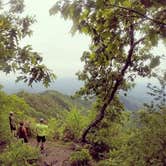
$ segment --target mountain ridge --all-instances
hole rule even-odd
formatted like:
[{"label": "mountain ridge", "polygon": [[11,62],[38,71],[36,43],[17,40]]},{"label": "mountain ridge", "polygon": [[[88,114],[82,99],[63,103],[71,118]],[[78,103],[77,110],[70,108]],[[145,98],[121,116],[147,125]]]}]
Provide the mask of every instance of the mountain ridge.
[{"label": "mountain ridge", "polygon": [[[8,94],[17,93],[21,91],[26,91],[29,93],[43,93],[47,91],[58,91],[58,92],[63,94],[64,95],[69,95],[67,96],[73,95],[82,85],[83,87],[83,82],[79,81],[75,78],[69,77],[71,78],[60,78],[55,81],[56,82],[51,83],[50,87],[49,88],[45,88],[40,84],[34,84],[34,86],[32,87],[28,87],[26,83],[20,82],[16,84],[15,82],[11,80],[7,81],[3,80],[2,81],[0,80],[1,83],[5,85],[3,89],[4,91],[8,93]],[[127,92],[127,96],[123,96],[123,93],[120,94],[120,99],[122,102],[126,107],[126,109],[131,110],[137,110],[143,107],[143,103],[148,102],[151,100],[150,96],[146,95],[148,90],[146,86],[146,82],[138,82],[135,87],[131,90]]]}]

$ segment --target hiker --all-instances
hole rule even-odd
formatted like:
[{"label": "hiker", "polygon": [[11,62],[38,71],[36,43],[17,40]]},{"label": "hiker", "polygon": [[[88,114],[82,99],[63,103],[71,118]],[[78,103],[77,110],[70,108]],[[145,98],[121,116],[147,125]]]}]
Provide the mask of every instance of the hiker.
[{"label": "hiker", "polygon": [[40,121],[41,122],[36,125],[37,139],[37,148],[39,145],[41,141],[41,144],[40,149],[43,150],[44,150],[44,146],[46,139],[46,137],[48,133],[48,126],[44,123],[44,119],[42,118],[41,117]]},{"label": "hiker", "polygon": [[28,141],[27,131],[24,125],[24,122],[20,122],[19,125],[18,131],[17,132],[18,138],[23,139],[24,144],[25,143],[29,142]]},{"label": "hiker", "polygon": [[16,124],[14,116],[14,113],[12,112],[10,112],[9,117],[9,122],[10,128],[12,135],[16,137]]},{"label": "hiker", "polygon": [[30,126],[30,121],[25,121],[24,126],[26,129],[28,138],[29,136],[30,138],[32,134]]}]

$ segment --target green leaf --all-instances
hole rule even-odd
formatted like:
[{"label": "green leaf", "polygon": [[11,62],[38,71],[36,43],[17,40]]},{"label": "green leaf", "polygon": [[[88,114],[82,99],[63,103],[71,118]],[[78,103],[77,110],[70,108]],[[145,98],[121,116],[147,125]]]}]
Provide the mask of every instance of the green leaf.
[{"label": "green leaf", "polygon": [[128,8],[132,7],[132,5],[131,0],[125,0],[123,3],[124,8],[125,7],[129,7]]}]

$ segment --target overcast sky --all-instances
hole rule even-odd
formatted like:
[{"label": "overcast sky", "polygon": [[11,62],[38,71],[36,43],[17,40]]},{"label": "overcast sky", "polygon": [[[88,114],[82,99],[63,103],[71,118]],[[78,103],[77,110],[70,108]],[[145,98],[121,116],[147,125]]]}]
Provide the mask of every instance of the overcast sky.
[{"label": "overcast sky", "polygon": [[[83,51],[88,50],[90,39],[86,36],[77,33],[76,35],[72,36],[69,31],[72,25],[71,21],[65,21],[60,15],[50,16],[49,14],[49,10],[56,2],[56,0],[25,0],[25,4],[26,6],[25,10],[25,14],[27,14],[35,17],[37,21],[34,25],[32,25],[33,34],[30,38],[26,38],[21,44],[31,44],[35,51],[39,51],[44,59],[43,63],[47,65],[51,69],[55,72],[58,78],[65,77],[75,77],[75,73],[83,67],[80,61],[80,57],[82,56]],[[160,43],[157,48],[153,50],[157,54],[163,54],[166,52],[166,48],[162,45]],[[10,77],[5,77],[3,73],[2,75],[6,80]]]},{"label": "overcast sky", "polygon": [[60,15],[50,16],[49,13],[49,9],[54,5],[56,1],[54,0],[25,0],[25,6],[26,4],[25,13],[26,13],[30,15],[35,15],[36,17],[37,23],[36,23],[32,26],[33,32],[33,37],[29,38],[24,41],[24,44],[31,44],[35,50],[41,53],[44,58],[44,63],[55,72],[58,77],[74,77],[76,72],[80,69],[81,69],[82,65],[80,61],[80,58],[83,52],[83,51],[87,50],[89,45],[90,41],[88,37],[77,33],[76,35],[72,36],[70,32],[69,32],[72,25],[73,24],[69,21],[65,21]]}]

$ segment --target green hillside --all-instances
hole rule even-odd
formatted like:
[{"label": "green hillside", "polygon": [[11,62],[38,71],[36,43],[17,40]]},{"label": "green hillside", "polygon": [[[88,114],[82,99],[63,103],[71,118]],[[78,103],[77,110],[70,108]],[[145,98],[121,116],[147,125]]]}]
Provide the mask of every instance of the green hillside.
[{"label": "green hillside", "polygon": [[[86,114],[87,110],[89,110],[91,106],[92,102],[78,98],[76,98],[74,99],[67,95],[65,95],[57,91],[52,90],[48,90],[40,93],[31,93],[23,91],[20,92],[16,94],[18,96],[24,99],[26,102],[32,109],[33,110],[31,116],[40,117],[38,116],[49,118],[53,117],[57,117],[61,116],[64,111],[64,110],[69,111],[74,107],[75,107],[80,111],[85,114]],[[124,105],[126,109],[126,110],[135,111],[140,109],[141,108],[141,104],[137,100],[130,97],[126,97],[122,96],[120,98],[121,101]]]},{"label": "green hillside", "polygon": [[81,111],[87,110],[90,108],[91,104],[90,102],[80,99],[72,99],[70,96],[64,95],[56,91],[47,91],[40,93],[30,93],[23,91],[20,92],[16,94],[16,95],[24,99],[29,106],[33,109],[33,115],[37,114],[41,116],[42,117],[58,117],[62,114],[64,110],[69,111],[74,107],[78,108]]}]

